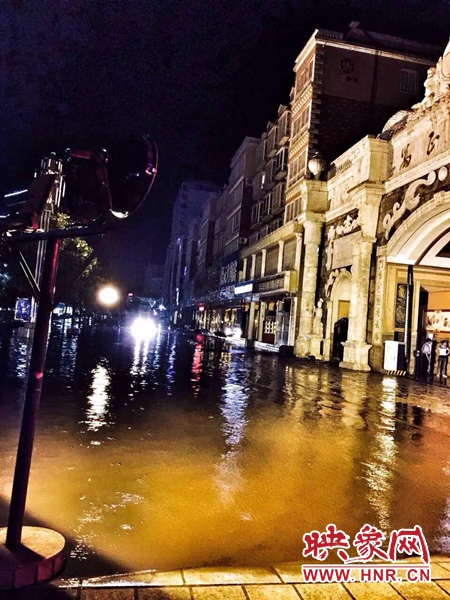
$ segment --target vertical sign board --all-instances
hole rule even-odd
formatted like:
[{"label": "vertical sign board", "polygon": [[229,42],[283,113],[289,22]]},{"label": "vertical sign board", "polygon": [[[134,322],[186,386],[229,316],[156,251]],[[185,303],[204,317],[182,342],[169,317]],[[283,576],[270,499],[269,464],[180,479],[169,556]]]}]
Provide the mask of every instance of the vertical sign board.
[{"label": "vertical sign board", "polygon": [[31,318],[31,298],[18,298],[16,302],[14,314],[14,319],[19,320],[26,322],[30,322]]},{"label": "vertical sign board", "polygon": [[220,273],[220,299],[225,300],[229,300],[235,298],[235,286],[237,282],[238,266],[238,251],[237,251],[223,258]]}]

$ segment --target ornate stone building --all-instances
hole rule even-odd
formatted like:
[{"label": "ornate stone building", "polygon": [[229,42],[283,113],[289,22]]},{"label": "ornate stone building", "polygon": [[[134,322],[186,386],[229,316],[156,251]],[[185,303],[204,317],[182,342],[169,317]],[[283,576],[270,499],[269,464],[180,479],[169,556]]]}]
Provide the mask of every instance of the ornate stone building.
[{"label": "ornate stone building", "polygon": [[[325,343],[321,322],[326,306],[315,307],[319,298],[317,285],[322,257],[327,211],[331,211],[331,218],[338,218],[340,209],[331,209],[324,167],[363,135],[379,132],[387,119],[399,108],[406,108],[420,99],[419,82],[425,79],[427,70],[438,56],[438,50],[431,46],[362,30],[353,22],[347,34],[325,30],[316,30],[300,53],[295,63],[295,83],[290,96],[290,107],[280,106],[277,121],[269,122],[258,147],[256,165],[258,172],[254,180],[252,219],[248,248],[241,250],[240,284],[236,286],[236,295],[240,297],[246,314],[244,335],[248,340],[293,347],[296,355],[304,357],[311,355],[330,358],[333,353],[330,338]],[[349,301],[342,301],[336,315],[348,318]],[[346,163],[354,158],[351,150],[344,166],[332,167],[330,173],[346,172]],[[374,168],[365,167],[369,181]]]},{"label": "ornate stone building", "polygon": [[[314,297],[316,306],[315,332],[307,338],[302,331],[301,321],[299,336],[303,343],[301,355],[312,354],[324,360],[339,360],[342,367],[361,370],[414,370],[414,351],[420,347],[426,337],[450,339],[450,42],[438,64],[428,70],[424,99],[407,110],[400,111],[389,119],[379,137],[367,136],[331,163],[325,183],[328,207],[324,215],[324,235],[321,246],[321,260]],[[349,320],[342,332],[342,315]],[[394,358],[390,356],[393,343],[397,345]]]}]

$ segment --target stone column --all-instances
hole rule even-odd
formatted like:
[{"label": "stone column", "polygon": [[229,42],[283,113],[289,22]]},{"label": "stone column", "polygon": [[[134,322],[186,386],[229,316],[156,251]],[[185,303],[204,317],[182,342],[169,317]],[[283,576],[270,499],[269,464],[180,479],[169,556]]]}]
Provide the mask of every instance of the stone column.
[{"label": "stone column", "polygon": [[256,266],[256,254],[252,254],[251,257],[250,277],[250,280],[254,280],[255,276]]},{"label": "stone column", "polygon": [[281,240],[277,243],[279,244],[278,263],[277,270],[280,274],[283,270],[284,247],[285,242],[283,241],[285,240]]},{"label": "stone column", "polygon": [[267,249],[262,249],[262,253],[261,272],[261,278],[265,277],[266,265],[266,263]]},{"label": "stone column", "polygon": [[262,301],[260,301],[259,321],[258,325],[258,329],[257,340],[262,342],[262,338],[264,329],[264,324],[266,309],[266,302]]},{"label": "stone column", "polygon": [[318,267],[319,247],[321,240],[322,221],[305,221],[304,225],[304,242],[303,275],[302,282],[300,288],[300,308],[299,331],[295,349],[295,355],[302,357],[308,356],[313,325],[314,307],[316,292]]},{"label": "stone column", "polygon": [[296,238],[296,250],[294,268],[297,272],[299,277],[300,273],[301,261],[302,252],[302,248],[303,234],[301,233],[297,233],[295,234]]},{"label": "stone column", "polygon": [[349,324],[347,341],[343,343],[344,349],[344,358],[340,365],[341,367],[355,370],[370,371],[368,360],[368,355],[371,345],[367,343],[367,324],[371,261],[374,238],[361,237],[360,241],[355,244],[353,251],[351,294],[349,313]]},{"label": "stone column", "polygon": [[254,327],[255,311],[256,302],[252,301],[250,304],[249,317],[249,319],[247,331],[247,340],[253,340]]},{"label": "stone column", "polygon": [[247,279],[247,272],[248,258],[244,258],[243,261],[243,266],[242,273],[243,273],[242,277],[242,281],[246,281]]}]

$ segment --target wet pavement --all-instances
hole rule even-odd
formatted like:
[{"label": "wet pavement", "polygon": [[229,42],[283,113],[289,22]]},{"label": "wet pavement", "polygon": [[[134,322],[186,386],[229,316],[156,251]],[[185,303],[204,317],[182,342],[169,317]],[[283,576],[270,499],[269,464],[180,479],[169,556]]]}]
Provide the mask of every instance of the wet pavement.
[{"label": "wet pavement", "polygon": [[[300,559],[303,533],[335,523],[352,537],[366,521],[385,530],[421,524],[433,553],[450,553],[450,389],[369,373],[355,373],[269,354],[252,354],[219,341],[192,339],[161,331],[152,339],[136,340],[126,331],[68,337],[54,329],[51,339],[48,368],[40,414],[27,509],[28,523],[55,528],[68,538],[70,556],[64,576],[83,577],[150,569],[167,570],[201,566],[271,565]],[[9,365],[0,373],[0,524],[6,523],[29,344],[15,335],[0,346],[0,363]]]}]

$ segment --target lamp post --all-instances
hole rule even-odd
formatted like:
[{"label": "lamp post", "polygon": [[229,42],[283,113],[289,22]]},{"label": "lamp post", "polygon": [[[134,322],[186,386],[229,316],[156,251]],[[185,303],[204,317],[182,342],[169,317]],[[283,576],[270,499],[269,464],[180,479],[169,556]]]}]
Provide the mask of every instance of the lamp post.
[{"label": "lamp post", "polygon": [[[66,153],[65,164],[66,169],[63,173],[64,188],[58,188],[57,172],[42,173],[35,178],[27,191],[26,200],[19,209],[12,207],[10,214],[3,219],[0,234],[8,245],[28,281],[33,297],[38,305],[27,387],[26,391],[13,484],[8,526],[0,528],[0,589],[12,589],[39,582],[53,577],[63,567],[65,541],[62,535],[47,528],[23,526],[36,426],[44,374],[51,314],[53,305],[60,241],[64,239],[99,235],[103,236],[112,229],[108,221],[126,218],[140,208],[151,188],[157,171],[157,147],[145,136],[147,162],[143,171],[131,173],[126,179],[122,193],[123,206],[113,207],[108,183],[107,158],[104,152],[79,151]],[[56,197],[56,193],[67,187],[69,191],[64,203],[64,210],[74,221],[73,225],[60,229],[39,231],[39,219],[52,198]],[[36,279],[18,245],[25,242],[39,242],[41,248],[45,247],[41,284]],[[111,305],[120,299],[117,290],[109,286],[101,291],[101,297],[105,303]],[[94,251],[84,263],[78,277],[92,261],[95,255]],[[96,214],[91,213],[94,206],[97,210]]]}]

